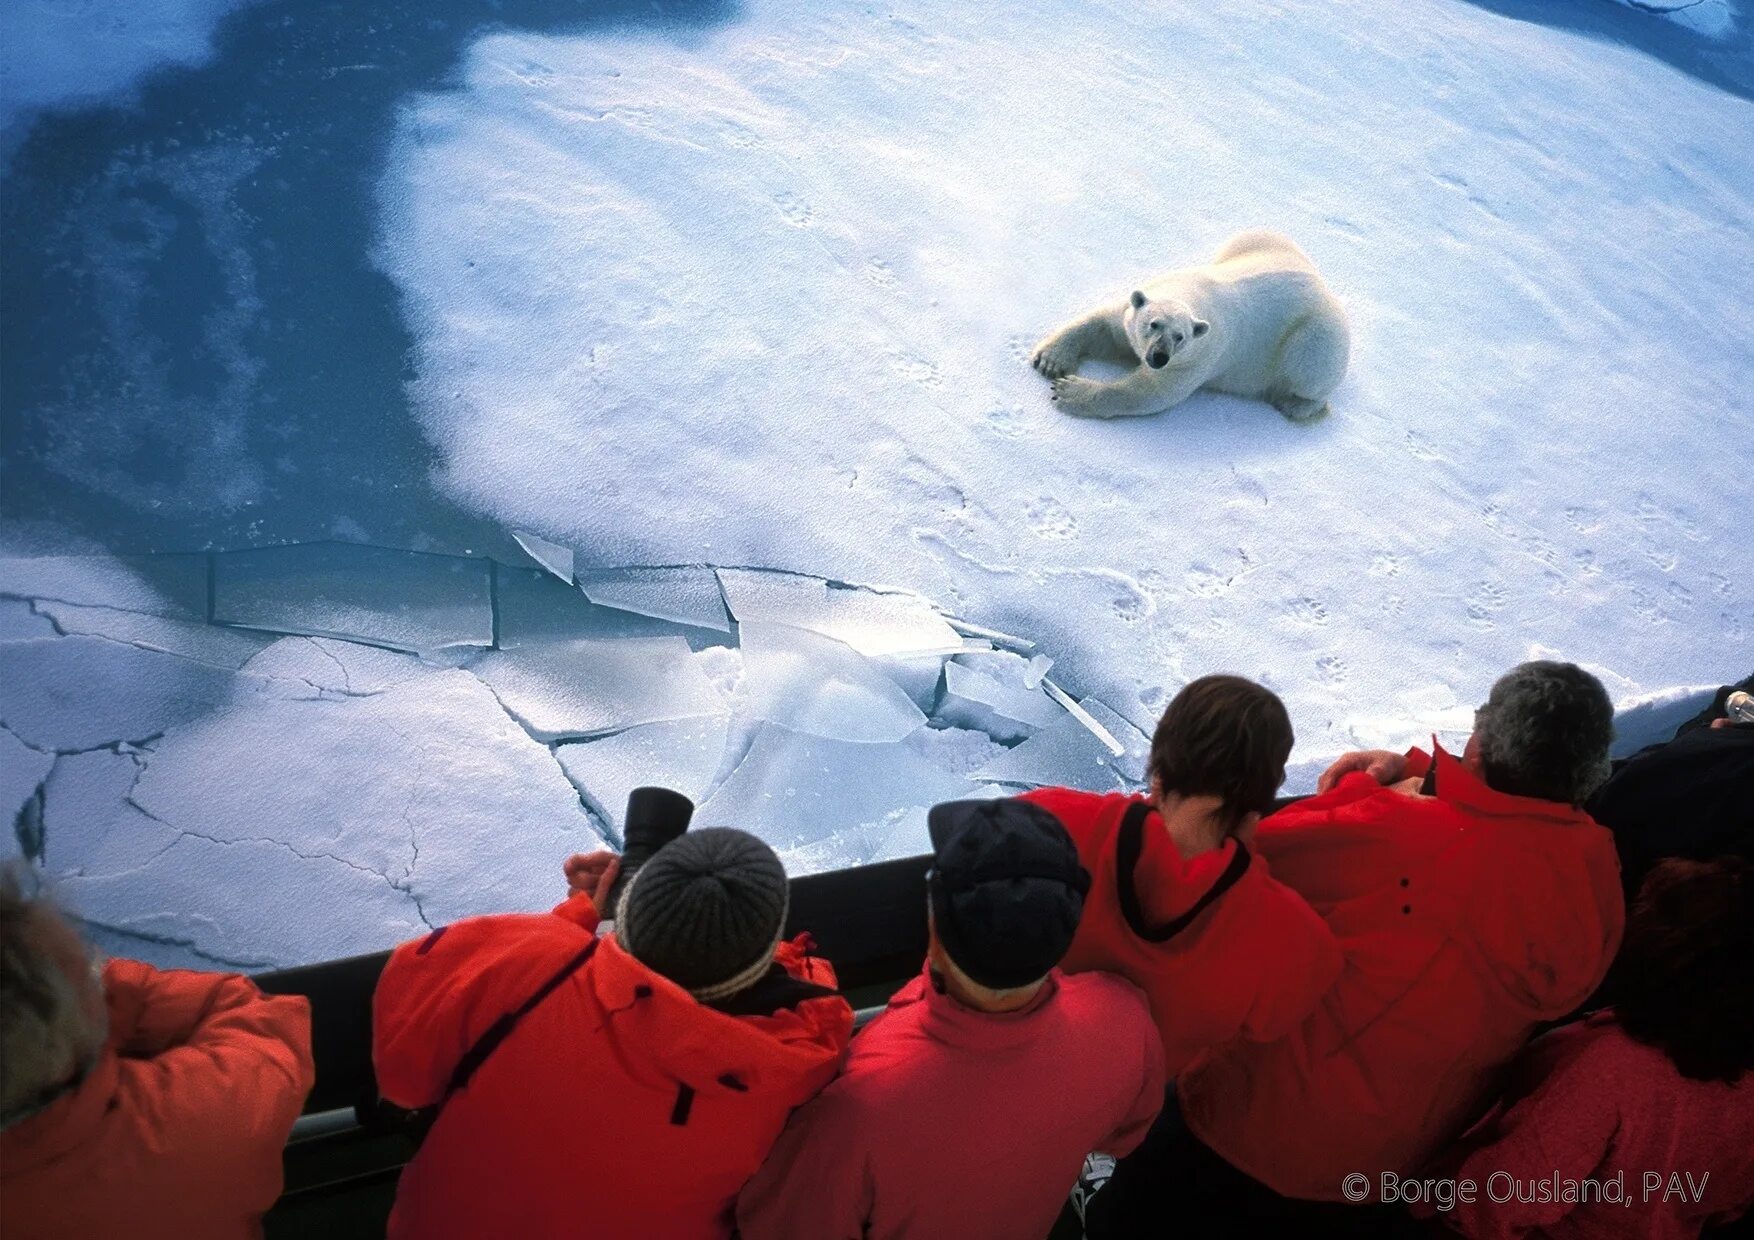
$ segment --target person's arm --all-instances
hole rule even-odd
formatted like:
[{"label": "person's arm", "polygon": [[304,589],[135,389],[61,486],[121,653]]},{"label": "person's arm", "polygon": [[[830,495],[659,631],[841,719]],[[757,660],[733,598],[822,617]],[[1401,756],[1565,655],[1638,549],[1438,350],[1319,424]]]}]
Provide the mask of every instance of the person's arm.
[{"label": "person's arm", "polygon": [[1138,1091],[1124,1121],[1098,1146],[1098,1151],[1119,1158],[1129,1154],[1140,1145],[1158,1117],[1164,1102],[1167,1084],[1162,1038],[1143,995],[1136,992],[1131,996],[1132,1020],[1116,1022],[1118,1029],[1131,1031],[1140,1048],[1143,1068]]},{"label": "person's arm", "polygon": [[233,1202],[240,1218],[259,1216],[277,1199],[282,1187],[281,1151],[314,1081],[309,1002],[302,996],[266,996],[245,976],[156,970],[133,961],[112,961],[105,973],[123,1004],[137,1004],[123,1067],[127,1105],[158,1149],[184,1151],[177,1160],[201,1169],[208,1191]]},{"label": "person's arm", "polygon": [[736,1211],[740,1240],[793,1240],[804,1236],[826,1240],[862,1240],[874,1209],[875,1187],[868,1151],[852,1108],[832,1087],[795,1112],[761,1168],[740,1193]]},{"label": "person's arm", "polygon": [[1250,1041],[1271,1042],[1288,1035],[1304,1021],[1338,980],[1344,962],[1339,940],[1325,921],[1299,894],[1265,874],[1255,907],[1251,907],[1251,935],[1259,935],[1248,944],[1253,993],[1239,1033]]}]

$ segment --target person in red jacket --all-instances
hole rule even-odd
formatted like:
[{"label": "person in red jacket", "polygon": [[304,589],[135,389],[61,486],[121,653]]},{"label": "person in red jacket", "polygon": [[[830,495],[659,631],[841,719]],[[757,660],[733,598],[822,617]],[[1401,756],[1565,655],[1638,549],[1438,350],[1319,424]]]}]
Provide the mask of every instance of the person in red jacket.
[{"label": "person in red jacket", "polygon": [[313,1082],[308,1001],[300,997],[268,997],[242,976],[166,970],[119,958],[98,966],[72,926],[42,898],[25,896],[20,878],[9,870],[0,877],[0,1235],[38,1240],[83,1240],[110,1236],[155,1240],[260,1237],[261,1217],[282,1191],[282,1148]]},{"label": "person in red jacket", "polygon": [[[1453,1231],[1476,1240],[1693,1240],[1705,1227],[1730,1223],[1754,1207],[1754,865],[1738,857],[1709,862],[1668,859],[1654,866],[1628,924],[1622,958],[1624,985],[1616,1007],[1550,1033],[1533,1044],[1516,1065],[1506,1098],[1441,1163],[1444,1177],[1476,1187],[1442,1212],[1423,1204],[1415,1213],[1441,1217]],[[1560,1191],[1538,1191],[1556,1178]]]},{"label": "person in red jacket", "polygon": [[1409,1175],[1458,1134],[1485,1102],[1497,1076],[1539,1025],[1568,1015],[1600,982],[1619,945],[1624,915],[1613,839],[1578,807],[1606,774],[1613,710],[1598,680],[1573,665],[1538,661],[1519,666],[1494,685],[1460,761],[1441,750],[1347,755],[1322,778],[1326,790],[1263,821],[1256,842],[1280,879],[1301,893],[1333,928],[1345,951],[1345,969],[1313,1013],[1288,1036],[1272,1043],[1235,1042],[1200,1059],[1177,1082],[1182,1119],[1203,1148],[1182,1159],[1175,1191],[1194,1218],[1210,1202],[1216,1235],[1241,1194],[1257,1220],[1279,1210],[1303,1223],[1333,1212],[1297,1208],[1297,1203],[1375,1199],[1384,1173]]},{"label": "person in red jacket", "polygon": [[1268,689],[1238,676],[1214,675],[1192,681],[1171,700],[1155,730],[1149,758],[1151,795],[1101,794],[1065,788],[1039,789],[1020,798],[1049,810],[1066,827],[1092,877],[1092,889],[1075,939],[1062,965],[1069,972],[1104,970],[1126,977],[1145,992],[1162,1036],[1166,1072],[1174,1078],[1202,1051],[1240,1037],[1265,1042],[1286,1035],[1310,1012],[1341,971],[1337,938],[1303,898],[1277,881],[1248,842],[1257,823],[1273,804],[1294,739],[1283,703]]},{"label": "person in red jacket", "polygon": [[617,873],[608,853],[573,859],[566,868],[576,893],[549,914],[486,916],[457,922],[394,950],[374,996],[374,1058],[381,1094],[396,1106],[438,1112],[416,1157],[402,1174],[388,1234],[416,1240],[578,1236],[716,1240],[731,1236],[735,1196],[761,1163],[789,1115],[833,1077],[851,1033],[852,1015],[826,962],[810,957],[806,938],[782,942],[789,890],[781,863],[766,844],[741,831],[709,828],[667,842],[634,872],[619,896],[614,934],[598,935],[598,900],[606,901]]},{"label": "person in red jacket", "polygon": [[1055,966],[1072,939],[1089,879],[1066,832],[1050,814],[1017,800],[938,804],[927,818],[936,860],[929,882],[930,948],[925,972],[894,996],[885,1012],[856,1038],[844,1073],[793,1117],[764,1167],[742,1193],[737,1213],[742,1240],[1011,1240],[1048,1234],[1089,1152],[1127,1153],[1142,1139],[1162,1104],[1164,1082],[1159,1041],[1144,998],[1134,986],[1109,974],[1064,975]]}]

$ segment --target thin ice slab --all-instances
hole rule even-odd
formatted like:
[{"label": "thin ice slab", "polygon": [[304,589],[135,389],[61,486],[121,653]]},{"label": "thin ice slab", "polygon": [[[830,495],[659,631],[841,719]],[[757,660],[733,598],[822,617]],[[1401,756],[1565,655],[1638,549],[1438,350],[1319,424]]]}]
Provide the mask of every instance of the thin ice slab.
[{"label": "thin ice slab", "polygon": [[925,716],[905,692],[868,660],[843,643],[814,632],[778,624],[747,622],[740,625],[740,645],[744,666],[742,710],[753,717],[803,733],[836,740],[869,743],[898,741],[925,723]]},{"label": "thin ice slab", "polygon": [[572,583],[575,557],[572,549],[549,541],[529,532],[512,530],[512,537],[526,553],[545,570],[563,582]]},{"label": "thin ice slab", "polygon": [[1027,787],[1062,786],[1108,792],[1124,787],[1122,776],[1109,764],[1114,755],[1079,719],[1068,713],[1053,725],[1038,732],[973,773],[972,778],[980,781]]},{"label": "thin ice slab", "polygon": [[777,623],[810,630],[835,639],[868,656],[956,653],[964,648],[964,638],[925,600],[913,594],[880,592],[856,587],[834,586],[819,578],[759,570],[719,569],[718,575],[730,612],[740,625],[750,622]]},{"label": "thin ice slab", "polygon": [[281,633],[355,640],[416,653],[461,646],[487,647],[493,643],[493,609],[488,561],[334,542],[323,542],[224,553],[215,557],[214,619],[218,622]]},{"label": "thin ice slab", "polygon": [[490,652],[471,668],[528,730],[546,740],[591,735],[658,721],[701,717],[725,712],[725,702],[709,681],[683,637],[671,636],[617,640],[579,640]]},{"label": "thin ice slab", "polygon": [[577,573],[578,588],[595,604],[702,629],[729,632],[731,627],[717,576],[712,568],[701,566],[591,569]]},{"label": "thin ice slab", "polygon": [[242,670],[267,679],[298,681],[320,692],[344,695],[367,695],[379,693],[431,670],[417,656],[341,640],[288,636],[278,639],[251,659]]},{"label": "thin ice slab", "polygon": [[1023,687],[1023,674],[1027,667],[1026,661],[1007,655],[1016,661],[1015,674],[1010,683],[989,671],[955,660],[946,663],[944,669],[944,696],[935,715],[943,721],[956,726],[984,730],[998,740],[1019,740],[1044,727],[1052,726],[1065,716],[1066,710],[1042,692]]},{"label": "thin ice slab", "polygon": [[61,633],[96,636],[233,670],[238,669],[278,639],[271,634],[137,612],[48,601],[35,604],[41,614],[51,619]]},{"label": "thin ice slab", "polygon": [[637,787],[652,785],[669,788],[698,802],[708,791],[723,762],[729,730],[729,715],[721,714],[694,719],[672,720],[638,726],[594,740],[557,746],[555,755],[569,779],[598,815],[610,824],[619,838],[625,826],[625,808],[629,794]]},{"label": "thin ice slab", "polygon": [[675,634],[675,625],[631,611],[595,604],[578,588],[545,571],[501,567],[497,583],[499,649],[506,650],[585,638],[654,637]]},{"label": "thin ice slab", "polygon": [[864,744],[805,735],[769,724],[758,732],[748,754],[695,816],[701,826],[736,826],[761,836],[783,854],[801,851],[812,869],[832,869],[864,863],[884,848],[897,832],[923,832],[927,808],[940,801],[970,796],[969,782],[939,769],[906,744]]}]

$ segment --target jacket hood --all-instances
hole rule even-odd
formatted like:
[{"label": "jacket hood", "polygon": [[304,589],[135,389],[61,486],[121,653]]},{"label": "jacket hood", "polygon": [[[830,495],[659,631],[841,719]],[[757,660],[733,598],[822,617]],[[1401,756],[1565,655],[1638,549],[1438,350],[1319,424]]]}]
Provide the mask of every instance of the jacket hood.
[{"label": "jacket hood", "polygon": [[[807,1099],[821,1083],[821,1074],[837,1065],[851,1036],[852,1011],[839,994],[811,998],[767,1016],[732,1016],[703,1004],[685,990],[638,962],[611,935],[604,937],[582,981],[604,1017],[601,1033],[631,1074],[653,1082],[682,1081],[700,1094],[757,1092],[796,1097],[795,1105]],[[808,963],[801,942],[783,943],[775,959],[796,977],[807,971]]]}]

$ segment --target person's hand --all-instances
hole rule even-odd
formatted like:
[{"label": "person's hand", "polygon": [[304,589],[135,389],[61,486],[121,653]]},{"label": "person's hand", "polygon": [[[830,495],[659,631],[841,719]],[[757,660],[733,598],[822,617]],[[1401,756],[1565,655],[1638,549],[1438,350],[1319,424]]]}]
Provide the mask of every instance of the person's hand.
[{"label": "person's hand", "polygon": [[1390,790],[1404,796],[1413,797],[1421,797],[1425,795],[1422,790],[1424,783],[1423,777],[1409,777],[1388,785]]},{"label": "person's hand", "polygon": [[1386,785],[1398,783],[1405,777],[1406,756],[1385,750],[1367,750],[1347,753],[1338,758],[1317,780],[1317,793],[1322,794],[1332,790],[1344,776],[1363,770],[1379,783]]},{"label": "person's hand", "polygon": [[568,884],[569,894],[584,893],[590,897],[599,914],[606,917],[613,916],[612,911],[605,908],[608,895],[619,873],[620,857],[606,849],[587,854],[573,854],[563,864],[563,870]]}]

